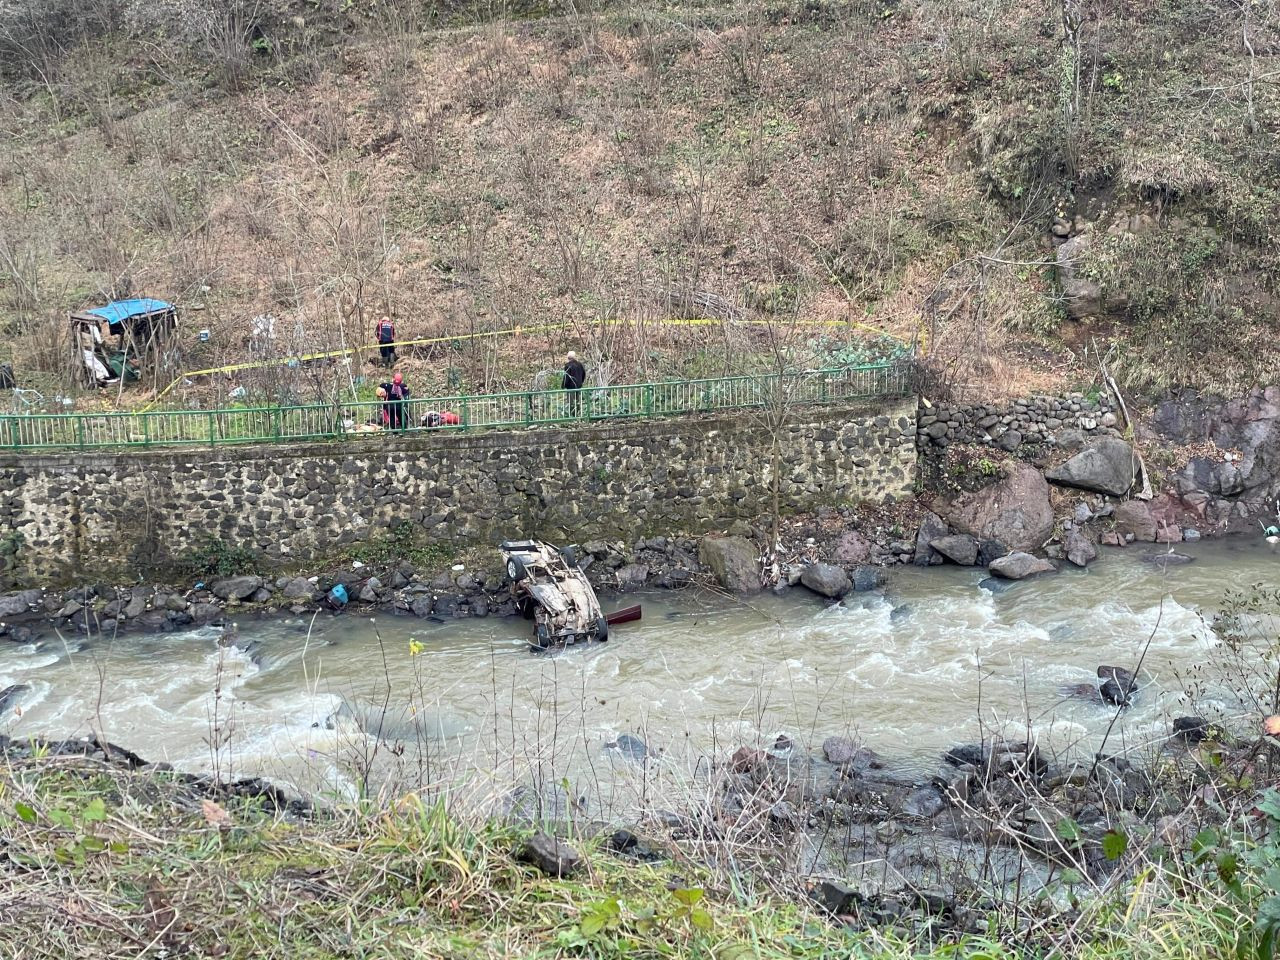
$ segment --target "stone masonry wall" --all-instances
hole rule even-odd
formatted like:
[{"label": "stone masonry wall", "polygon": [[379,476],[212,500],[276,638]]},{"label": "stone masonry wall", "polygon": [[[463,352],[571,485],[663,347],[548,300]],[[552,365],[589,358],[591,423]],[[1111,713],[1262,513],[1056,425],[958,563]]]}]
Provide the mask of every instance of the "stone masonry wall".
[{"label": "stone masonry wall", "polygon": [[[0,537],[19,540],[16,556],[1,556],[0,587],[100,578],[117,581],[170,570],[203,541],[211,538],[257,550],[279,568],[305,569],[357,542],[383,536],[407,522],[417,537],[457,546],[530,536],[562,541],[706,530],[770,512],[770,432],[757,421],[737,412],[730,416],[477,433],[421,433],[288,447],[271,446],[38,456],[0,455]],[[856,501],[880,502],[911,496],[916,480],[915,399],[869,406],[799,409],[781,435],[781,503],[788,512]]]},{"label": "stone masonry wall", "polygon": [[940,404],[919,410],[918,431],[920,452],[925,456],[938,455],[951,443],[992,445],[1012,453],[1030,455],[1044,445],[1058,445],[1069,449],[1079,447],[1086,439],[1098,436],[1118,436],[1118,418],[1107,398],[1089,399],[1079,392],[1060,397],[1038,396],[1001,404]]}]

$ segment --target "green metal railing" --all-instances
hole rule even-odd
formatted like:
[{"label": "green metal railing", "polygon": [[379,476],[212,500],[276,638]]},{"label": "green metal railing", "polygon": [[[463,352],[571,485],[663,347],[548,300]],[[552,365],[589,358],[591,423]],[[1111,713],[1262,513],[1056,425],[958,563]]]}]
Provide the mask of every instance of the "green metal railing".
[{"label": "green metal railing", "polygon": [[[780,375],[753,375],[700,380],[590,387],[575,392],[557,390],[404,400],[398,411],[405,429],[420,429],[428,412],[455,413],[460,422],[431,429],[458,431],[698,414],[729,410],[745,410],[904,395],[913,389],[908,364],[888,362]],[[294,406],[98,414],[38,414],[0,415],[0,450],[45,450],[123,447],[198,446],[343,438],[379,433],[366,425],[379,423],[389,405],[377,401]]]}]

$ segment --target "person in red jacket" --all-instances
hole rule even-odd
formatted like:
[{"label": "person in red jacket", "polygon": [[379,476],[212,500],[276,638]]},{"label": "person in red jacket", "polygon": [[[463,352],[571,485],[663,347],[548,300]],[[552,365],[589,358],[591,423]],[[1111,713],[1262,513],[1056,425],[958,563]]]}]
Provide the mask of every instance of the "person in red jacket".
[{"label": "person in red jacket", "polygon": [[396,360],[395,344],[396,336],[394,324],[389,317],[384,315],[378,322],[375,332],[377,342],[380,346],[380,353],[383,364],[388,367],[394,364]]},{"label": "person in red jacket", "polygon": [[423,417],[422,426],[426,428],[434,428],[444,426],[452,426],[461,425],[461,420],[459,415],[451,411],[446,411],[440,412],[434,411],[430,411]]}]

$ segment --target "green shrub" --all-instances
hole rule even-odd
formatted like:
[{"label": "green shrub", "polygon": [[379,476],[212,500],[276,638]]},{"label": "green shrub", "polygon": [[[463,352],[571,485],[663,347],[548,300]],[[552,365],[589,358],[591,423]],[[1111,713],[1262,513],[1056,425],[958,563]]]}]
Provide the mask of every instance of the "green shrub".
[{"label": "green shrub", "polygon": [[200,545],[184,560],[183,568],[194,577],[233,576],[255,572],[259,567],[261,559],[258,553],[251,548],[230,544],[221,539],[210,538]]}]

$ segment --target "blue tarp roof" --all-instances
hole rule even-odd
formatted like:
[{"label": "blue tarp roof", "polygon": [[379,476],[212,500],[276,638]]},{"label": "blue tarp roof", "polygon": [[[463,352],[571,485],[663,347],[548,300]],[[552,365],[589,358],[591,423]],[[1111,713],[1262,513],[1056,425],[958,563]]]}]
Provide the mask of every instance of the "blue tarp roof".
[{"label": "blue tarp roof", "polygon": [[118,325],[123,321],[135,316],[169,311],[174,309],[173,305],[161,300],[145,298],[118,301],[99,307],[88,309],[86,313],[108,321],[113,326]]}]

